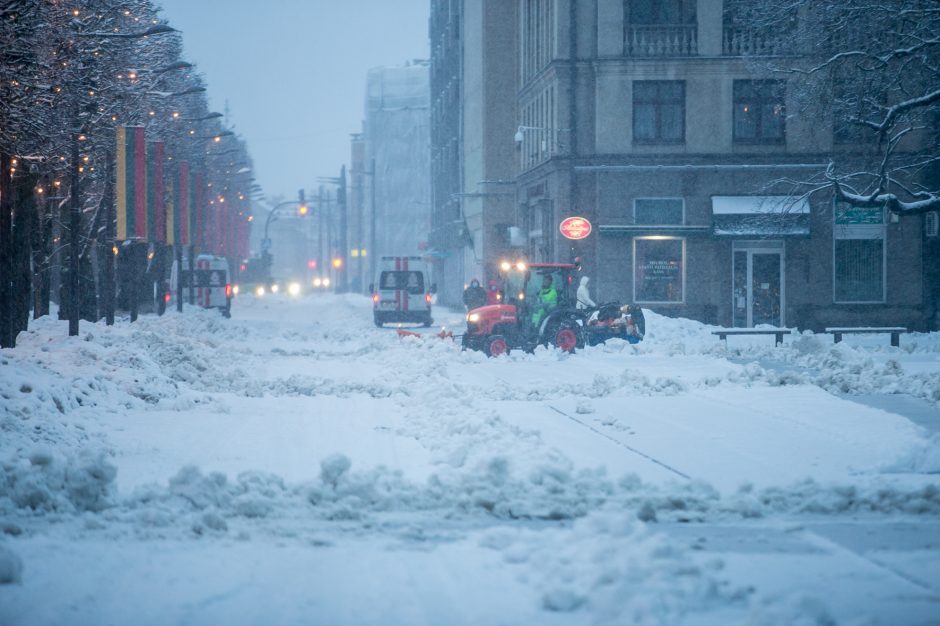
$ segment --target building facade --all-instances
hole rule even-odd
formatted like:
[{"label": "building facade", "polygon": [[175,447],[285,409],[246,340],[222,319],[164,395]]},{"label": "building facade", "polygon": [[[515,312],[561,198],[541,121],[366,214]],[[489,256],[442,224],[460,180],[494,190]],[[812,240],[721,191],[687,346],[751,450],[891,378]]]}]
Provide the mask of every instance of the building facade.
[{"label": "building facade", "polygon": [[368,196],[360,198],[366,207],[362,234],[359,238],[366,241],[366,254],[369,261],[369,283],[374,280],[378,257],[390,255],[397,256],[422,254],[428,247],[428,234],[431,230],[430,191],[430,166],[429,65],[427,61],[415,61],[403,66],[374,68],[368,72],[363,133],[356,139],[363,144],[352,170],[354,186],[369,186]]},{"label": "building facade", "polygon": [[517,164],[513,137],[517,127],[516,113],[518,36],[518,5],[504,0],[432,0],[430,28],[431,56],[431,148],[433,225],[430,256],[434,264],[440,302],[453,306],[460,305],[464,286],[474,278],[485,281],[496,276],[491,261],[509,253],[518,221],[514,187]]},{"label": "building facade", "polygon": [[[792,182],[824,170],[832,152],[853,153],[867,149],[833,131],[832,121],[801,114],[798,84],[762,68],[758,57],[789,53],[787,37],[742,29],[718,0],[518,0],[518,137],[515,217],[526,238],[516,253],[538,261],[564,261],[579,255],[593,281],[595,300],[629,300],[662,313],[728,326],[781,325],[815,329],[843,325],[902,325],[921,330],[934,323],[925,309],[930,296],[924,280],[927,241],[924,216],[902,216],[838,205],[825,196],[795,197]],[[585,240],[570,241],[561,236],[558,224],[568,216],[584,216],[595,226]]]}]

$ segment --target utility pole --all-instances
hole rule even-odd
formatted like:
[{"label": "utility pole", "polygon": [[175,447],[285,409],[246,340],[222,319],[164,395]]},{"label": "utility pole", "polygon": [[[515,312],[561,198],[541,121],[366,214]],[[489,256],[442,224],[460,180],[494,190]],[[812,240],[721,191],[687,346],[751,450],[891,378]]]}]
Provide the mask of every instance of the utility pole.
[{"label": "utility pole", "polygon": [[344,293],[348,291],[348,281],[347,277],[348,273],[347,259],[348,251],[348,214],[346,180],[346,167],[343,165],[340,172],[339,183],[337,194],[337,203],[340,214],[340,227],[339,252],[340,266],[336,269],[339,272],[337,288],[337,292]]},{"label": "utility pole", "polygon": [[318,191],[318,226],[317,230],[318,234],[317,262],[319,274],[322,278],[324,272],[328,272],[328,265],[324,263],[325,256],[324,253],[324,237],[325,219],[324,196],[324,186],[320,185]]},{"label": "utility pole", "polygon": [[376,162],[373,156],[370,163],[371,175],[370,200],[370,219],[371,223],[370,228],[370,243],[368,253],[370,260],[370,282],[375,280],[377,268],[376,227],[377,222],[376,215]]}]

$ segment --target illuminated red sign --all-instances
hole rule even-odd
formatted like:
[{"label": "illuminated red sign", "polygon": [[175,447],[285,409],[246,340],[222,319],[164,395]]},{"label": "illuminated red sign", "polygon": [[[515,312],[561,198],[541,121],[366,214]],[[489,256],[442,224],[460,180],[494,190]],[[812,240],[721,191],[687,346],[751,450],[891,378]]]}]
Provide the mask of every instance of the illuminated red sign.
[{"label": "illuminated red sign", "polygon": [[580,217],[569,217],[561,222],[559,226],[561,234],[568,239],[577,240],[583,239],[589,236],[592,231],[592,225],[586,218]]}]

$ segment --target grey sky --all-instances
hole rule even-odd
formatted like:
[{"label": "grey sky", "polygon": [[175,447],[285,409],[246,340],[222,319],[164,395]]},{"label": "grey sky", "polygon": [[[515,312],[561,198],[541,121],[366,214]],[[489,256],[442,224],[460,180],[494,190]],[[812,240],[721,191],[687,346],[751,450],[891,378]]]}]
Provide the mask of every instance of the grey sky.
[{"label": "grey sky", "polygon": [[221,112],[227,99],[236,130],[247,140],[259,183],[269,197],[281,194],[292,197],[300,187],[314,188],[317,176],[337,176],[341,164],[349,162],[349,135],[360,130],[363,111],[366,71],[373,66],[401,64],[414,58],[429,58],[427,32],[430,0],[161,0],[164,16],[183,33],[186,58],[196,63],[208,82],[210,107]]}]

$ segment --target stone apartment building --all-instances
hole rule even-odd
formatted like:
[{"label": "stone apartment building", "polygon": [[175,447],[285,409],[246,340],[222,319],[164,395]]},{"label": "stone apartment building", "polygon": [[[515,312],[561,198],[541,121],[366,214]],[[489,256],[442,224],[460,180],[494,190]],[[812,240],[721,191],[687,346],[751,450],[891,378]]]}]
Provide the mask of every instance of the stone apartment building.
[{"label": "stone apartment building", "polygon": [[474,277],[483,281],[494,276],[493,261],[512,253],[513,238],[519,235],[514,186],[518,167],[513,137],[517,126],[516,98],[517,94],[518,8],[517,2],[502,0],[432,0],[429,32],[431,47],[431,169],[432,227],[429,256],[433,264],[440,302],[459,307],[464,286]]},{"label": "stone apartment building", "polygon": [[[759,67],[754,57],[790,52],[787,39],[737,27],[720,0],[519,0],[518,118],[520,126],[516,192],[517,212],[528,243],[519,253],[538,261],[562,261],[581,256],[600,300],[632,301],[662,313],[729,326],[782,325],[816,329],[838,325],[904,325],[921,330],[930,325],[929,290],[925,285],[925,218],[837,206],[827,197],[795,198],[781,179],[799,180],[824,168],[832,152],[864,149],[833,133],[832,121],[799,114],[795,84]],[[558,224],[569,215],[587,217],[595,228],[588,238],[574,243],[560,236]]]},{"label": "stone apartment building", "polygon": [[361,217],[355,213],[349,221],[350,241],[359,240],[366,251],[368,283],[374,279],[378,258],[388,255],[400,256],[421,254],[427,247],[428,234],[431,228],[429,145],[429,63],[418,59],[401,66],[380,67],[369,70],[367,78],[363,131],[353,141],[353,162],[350,182],[359,195],[352,198],[353,206],[364,205],[359,234],[354,229]]},{"label": "stone apartment building", "polygon": [[[917,329],[937,326],[937,257],[936,216],[902,217],[838,206],[821,194],[799,199],[784,179],[801,180],[822,170],[834,152],[851,153],[871,149],[833,128],[832,121],[802,113],[797,84],[761,67],[762,59],[795,53],[790,39],[744,27],[720,0],[431,0],[431,80],[432,254],[444,303],[459,304],[459,292],[471,276],[489,277],[503,257],[524,257],[533,261],[565,261],[578,255],[593,283],[595,299],[631,301],[660,312],[727,326],[782,325],[816,329],[838,325],[904,325]],[[560,234],[559,223],[574,215],[591,221],[594,232],[584,240],[570,241]]]}]

